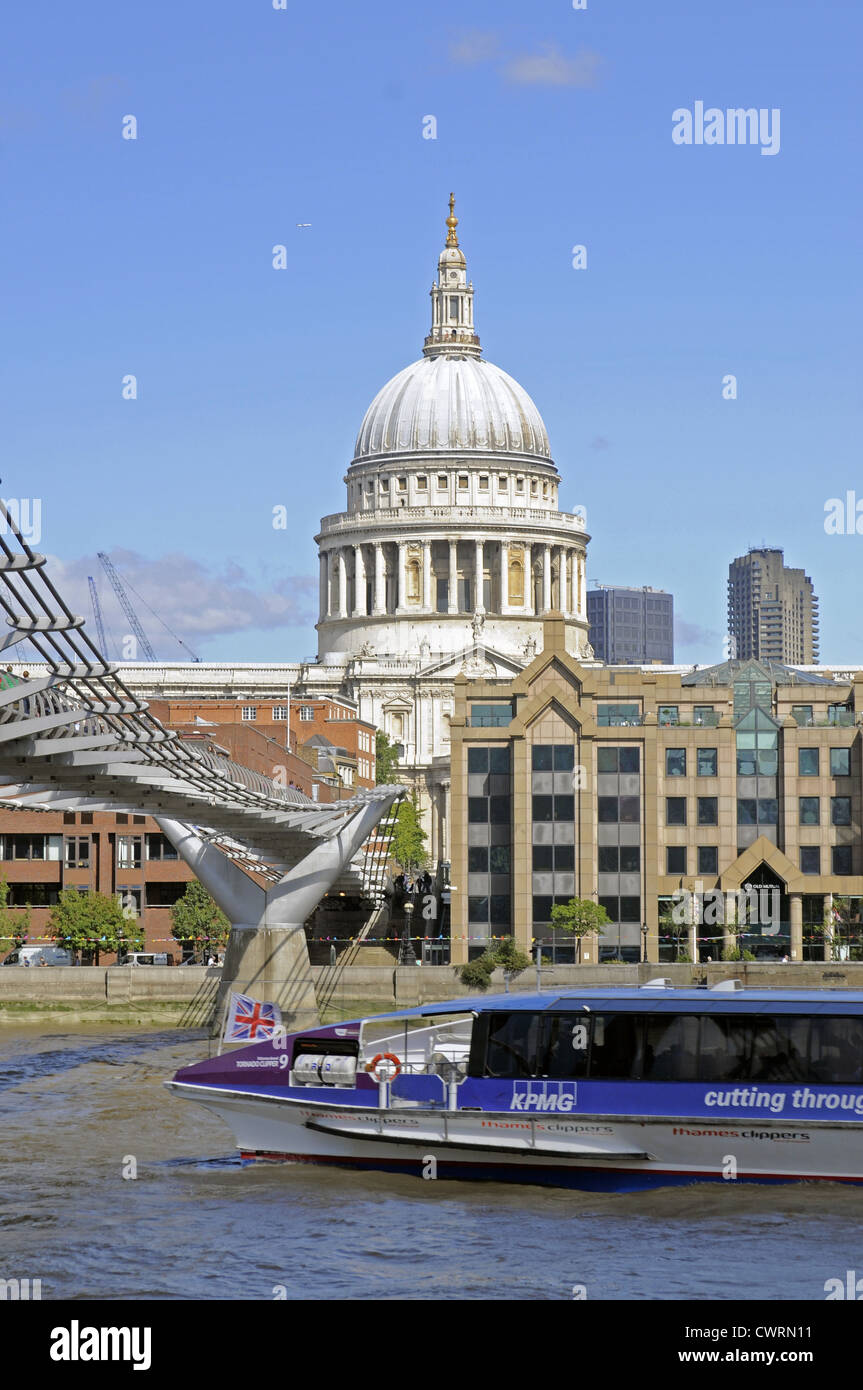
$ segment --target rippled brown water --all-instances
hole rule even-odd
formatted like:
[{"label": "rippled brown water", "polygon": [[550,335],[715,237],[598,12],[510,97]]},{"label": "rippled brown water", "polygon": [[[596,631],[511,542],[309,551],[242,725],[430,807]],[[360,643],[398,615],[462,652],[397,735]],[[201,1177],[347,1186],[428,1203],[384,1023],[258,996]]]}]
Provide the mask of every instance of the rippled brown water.
[{"label": "rippled brown water", "polygon": [[[232,1148],[232,1136],[215,1118],[166,1092],[162,1084],[180,1066],[208,1053],[205,1039],[179,1033],[74,1031],[49,1035],[23,1029],[0,1032],[0,1124],[3,1180],[0,1195],[0,1278],[41,1278],[43,1298],[270,1299],[281,1285],[289,1298],[365,1298],[569,1299],[574,1284],[585,1284],[590,1299],[824,1299],[824,1282],[853,1268],[863,1277],[863,1191],[836,1186],[673,1188],[646,1195],[608,1196],[290,1166],[241,1165]],[[137,1158],[137,1181],[121,1177],[125,1157]]]}]

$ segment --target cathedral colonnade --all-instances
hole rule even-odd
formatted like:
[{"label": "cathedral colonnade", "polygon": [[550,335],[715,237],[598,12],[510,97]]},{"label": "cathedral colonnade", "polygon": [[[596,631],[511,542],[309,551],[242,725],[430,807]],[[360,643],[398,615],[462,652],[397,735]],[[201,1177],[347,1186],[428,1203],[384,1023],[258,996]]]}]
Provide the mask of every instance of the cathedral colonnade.
[{"label": "cathedral colonnade", "polygon": [[465,615],[477,612],[505,616],[538,616],[555,610],[586,622],[585,552],[583,546],[555,541],[464,534],[439,538],[401,536],[397,539],[366,541],[321,547],[320,556],[319,621],[429,614]]}]

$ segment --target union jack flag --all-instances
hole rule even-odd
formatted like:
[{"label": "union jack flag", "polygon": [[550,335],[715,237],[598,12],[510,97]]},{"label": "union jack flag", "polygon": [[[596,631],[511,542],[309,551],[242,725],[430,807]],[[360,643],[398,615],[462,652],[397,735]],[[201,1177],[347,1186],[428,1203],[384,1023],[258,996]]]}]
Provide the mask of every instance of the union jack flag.
[{"label": "union jack flag", "polygon": [[281,1026],[281,1012],[277,1004],[257,1001],[247,995],[231,993],[231,1004],[226,1027],[225,1041],[255,1041],[272,1037]]}]

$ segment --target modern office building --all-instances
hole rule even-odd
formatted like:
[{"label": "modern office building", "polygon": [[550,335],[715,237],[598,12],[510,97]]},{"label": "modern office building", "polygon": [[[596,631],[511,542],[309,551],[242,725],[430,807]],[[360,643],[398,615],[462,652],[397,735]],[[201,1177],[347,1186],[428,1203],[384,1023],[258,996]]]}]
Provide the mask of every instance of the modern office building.
[{"label": "modern office building", "polygon": [[718,960],[725,951],[748,950],[757,958],[832,959],[838,934],[848,951],[862,952],[863,854],[863,672],[804,671],[773,662],[738,661],[674,672],[646,668],[582,666],[566,649],[562,619],[547,619],[543,651],[509,685],[458,678],[452,732],[452,816],[465,833],[453,839],[452,878],[453,960],[460,961],[483,950],[490,937],[514,934],[524,950],[540,940],[563,961],[574,957],[572,938],[551,930],[551,907],[577,896],[600,902],[611,920],[603,935],[584,938],[581,960]]},{"label": "modern office building", "polygon": [[817,664],[819,648],[818,602],[811,580],[803,570],[785,567],[782,548],[751,548],[746,555],[734,559],[729,566],[728,591],[728,612],[729,656],[738,659],[756,659],[802,665]]},{"label": "modern office building", "polygon": [[589,625],[589,641],[598,660],[611,664],[673,663],[673,595],[650,587],[636,588],[597,584],[587,591],[587,613]]}]

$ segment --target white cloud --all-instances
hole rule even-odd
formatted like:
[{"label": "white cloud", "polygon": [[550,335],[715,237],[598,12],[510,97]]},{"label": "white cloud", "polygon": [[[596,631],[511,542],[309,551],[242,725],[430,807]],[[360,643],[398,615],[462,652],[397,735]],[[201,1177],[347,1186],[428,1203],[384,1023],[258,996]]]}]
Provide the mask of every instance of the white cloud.
[{"label": "white cloud", "polygon": [[508,60],[503,71],[507,80],[514,84],[553,87],[593,88],[596,84],[602,60],[597,54],[583,48],[574,58],[569,58],[553,45],[548,43],[540,53],[518,55]]},{"label": "white cloud", "polygon": [[[154,613],[194,650],[207,639],[255,629],[268,630],[296,626],[312,626],[317,618],[317,580],[306,576],[287,576],[270,584],[257,582],[239,565],[229,561],[216,568],[177,552],[154,559],[129,550],[115,549],[108,555],[125,585],[131,603],[156,654],[163,660],[183,660],[183,650],[155,617]],[[128,632],[130,626],[96,556],[85,556],[68,564],[52,557],[48,573],[72,610],[85,616],[87,633],[99,645],[86,578],[94,576],[107,631],[118,641]],[[109,637],[110,657],[116,656]]]},{"label": "white cloud", "polygon": [[467,31],[451,42],[450,49],[450,58],[454,62],[470,66],[495,59],[499,55],[501,46],[500,36],[494,31]]}]

